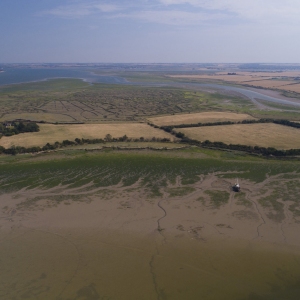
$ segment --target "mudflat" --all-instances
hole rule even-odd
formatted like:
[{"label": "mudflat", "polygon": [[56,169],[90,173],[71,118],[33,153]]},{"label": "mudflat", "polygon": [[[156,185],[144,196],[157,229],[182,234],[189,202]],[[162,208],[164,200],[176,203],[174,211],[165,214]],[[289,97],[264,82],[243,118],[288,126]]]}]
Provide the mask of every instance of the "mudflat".
[{"label": "mudflat", "polygon": [[[239,166],[228,158],[225,166],[214,157],[220,152],[191,153],[179,151],[171,155],[147,153],[130,155],[122,154],[85,154],[83,164],[75,157],[50,156],[46,155],[14,162],[1,162],[1,174],[0,257],[4,258],[0,274],[0,298],[5,299],[296,299],[299,295],[300,271],[299,209],[297,196],[299,192],[299,166],[297,162],[271,162],[242,159]],[[240,193],[233,192],[231,188],[237,175],[242,188]]]}]

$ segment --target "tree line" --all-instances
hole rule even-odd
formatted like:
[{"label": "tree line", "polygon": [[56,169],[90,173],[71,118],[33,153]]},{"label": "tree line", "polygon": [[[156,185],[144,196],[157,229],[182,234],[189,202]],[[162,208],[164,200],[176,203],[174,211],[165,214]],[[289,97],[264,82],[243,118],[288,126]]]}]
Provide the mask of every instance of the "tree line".
[{"label": "tree line", "polygon": [[203,142],[198,141],[196,140],[190,139],[180,132],[179,132],[175,135],[181,137],[181,143],[185,143],[191,145],[195,145],[199,147],[208,148],[224,149],[229,150],[239,151],[246,152],[252,154],[256,154],[264,156],[286,157],[287,156],[299,156],[300,154],[300,149],[279,150],[275,148],[271,147],[250,146],[246,145],[236,144],[228,144],[221,142],[214,142],[207,140]]},{"label": "tree line", "polygon": [[5,123],[0,123],[0,139],[2,135],[3,136],[10,136],[15,135],[20,133],[31,132],[37,132],[39,131],[39,127],[37,123],[33,122],[23,122],[19,121],[21,122],[14,122],[10,123],[4,122]]}]

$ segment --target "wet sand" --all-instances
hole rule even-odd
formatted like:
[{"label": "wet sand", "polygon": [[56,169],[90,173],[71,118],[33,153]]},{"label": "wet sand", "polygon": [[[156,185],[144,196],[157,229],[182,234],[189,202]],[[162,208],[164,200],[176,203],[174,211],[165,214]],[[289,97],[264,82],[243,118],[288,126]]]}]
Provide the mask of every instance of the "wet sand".
[{"label": "wet sand", "polygon": [[[205,189],[219,189],[229,190],[230,180],[218,178],[214,175],[208,175],[192,186],[195,190],[183,196],[170,196],[169,189],[181,187],[179,177],[175,186],[170,186],[164,190],[162,197],[147,199],[137,183],[129,188],[118,185],[92,191],[86,185],[87,194],[81,189],[70,189],[61,186],[46,190],[23,190],[14,193],[1,195],[0,246],[1,267],[0,278],[0,299],[186,299],[298,299],[300,282],[300,254],[299,223],[286,209],[284,221],[276,222],[268,217],[269,211],[260,207],[257,201],[257,191],[277,178],[269,178],[259,185],[247,181],[243,181],[243,190],[252,206],[245,206],[238,203],[236,193],[230,192],[229,202],[217,208],[203,198]],[[64,200],[60,202],[49,200],[52,195],[71,195],[75,193],[82,196],[81,201]],[[36,196],[40,197],[38,201],[32,201]]]}]

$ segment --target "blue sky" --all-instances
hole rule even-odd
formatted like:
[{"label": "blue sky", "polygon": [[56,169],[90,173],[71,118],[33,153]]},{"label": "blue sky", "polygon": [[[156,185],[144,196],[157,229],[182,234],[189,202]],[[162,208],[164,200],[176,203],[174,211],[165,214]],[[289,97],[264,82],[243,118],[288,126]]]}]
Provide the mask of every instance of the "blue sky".
[{"label": "blue sky", "polygon": [[299,49],[300,45],[300,0],[151,0],[109,0],[0,0],[0,63],[18,62],[22,63],[31,62],[132,62],[149,63],[160,62],[164,63],[181,62],[274,62],[300,63]]}]

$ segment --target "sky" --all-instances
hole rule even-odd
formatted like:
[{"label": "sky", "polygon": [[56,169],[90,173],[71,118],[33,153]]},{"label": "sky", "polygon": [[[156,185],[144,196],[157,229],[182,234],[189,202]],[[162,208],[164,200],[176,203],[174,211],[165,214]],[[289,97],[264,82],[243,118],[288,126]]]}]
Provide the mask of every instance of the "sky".
[{"label": "sky", "polygon": [[300,63],[300,0],[130,0],[0,0],[0,63],[74,63],[78,62],[87,63],[256,63]]}]

